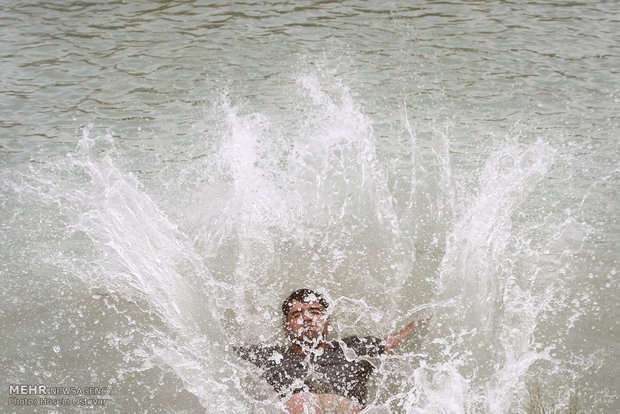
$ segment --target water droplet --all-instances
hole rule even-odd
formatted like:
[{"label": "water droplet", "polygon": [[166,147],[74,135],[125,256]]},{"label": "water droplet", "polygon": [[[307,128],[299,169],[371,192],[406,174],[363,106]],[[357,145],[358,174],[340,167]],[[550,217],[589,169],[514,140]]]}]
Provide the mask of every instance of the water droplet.
[{"label": "water droplet", "polygon": [[59,353],[60,351],[60,347],[59,345],[55,345],[53,348],[53,349],[55,353]]}]

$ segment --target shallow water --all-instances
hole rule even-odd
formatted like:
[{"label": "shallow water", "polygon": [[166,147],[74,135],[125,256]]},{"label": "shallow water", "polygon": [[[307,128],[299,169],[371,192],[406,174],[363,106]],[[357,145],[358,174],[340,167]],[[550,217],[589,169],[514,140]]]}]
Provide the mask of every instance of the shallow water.
[{"label": "shallow water", "polygon": [[[112,387],[104,407],[92,407],[92,412],[279,412],[279,399],[256,372],[229,350],[232,344],[283,342],[278,304],[295,288],[321,289],[333,304],[334,338],[352,334],[386,336],[416,316],[433,315],[430,331],[420,345],[410,340],[383,361],[371,382],[368,413],[526,413],[539,386],[544,408],[566,412],[575,400],[583,413],[619,413],[619,284],[617,275],[620,81],[619,15],[618,2],[545,2],[213,1],[50,2],[1,2],[0,155],[1,159],[0,320],[5,339],[0,359],[9,400],[9,384],[43,384],[49,387]],[[82,412],[84,406],[25,407],[6,404],[8,412]]]}]

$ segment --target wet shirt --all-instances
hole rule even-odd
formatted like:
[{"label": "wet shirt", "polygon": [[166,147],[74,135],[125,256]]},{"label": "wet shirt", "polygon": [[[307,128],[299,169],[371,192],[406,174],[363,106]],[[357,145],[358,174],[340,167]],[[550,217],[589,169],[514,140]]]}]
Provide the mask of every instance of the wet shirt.
[{"label": "wet shirt", "polygon": [[294,353],[288,348],[280,346],[246,346],[235,348],[239,355],[262,369],[262,375],[274,388],[282,396],[303,392],[309,392],[325,394],[330,393],[337,394],[364,404],[366,397],[368,379],[375,367],[371,360],[384,352],[384,347],[379,338],[371,337],[360,338],[353,336],[341,340],[328,342],[325,350],[308,355]]}]

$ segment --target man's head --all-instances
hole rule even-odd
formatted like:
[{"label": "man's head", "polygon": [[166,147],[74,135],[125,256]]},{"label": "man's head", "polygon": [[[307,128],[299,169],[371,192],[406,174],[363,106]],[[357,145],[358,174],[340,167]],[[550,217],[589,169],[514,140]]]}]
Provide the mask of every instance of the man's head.
[{"label": "man's head", "polygon": [[294,345],[311,347],[315,347],[325,342],[327,335],[329,325],[329,321],[327,313],[328,303],[321,295],[308,289],[299,289],[291,294],[284,302],[282,306],[282,310],[284,315],[284,330],[286,335]]}]

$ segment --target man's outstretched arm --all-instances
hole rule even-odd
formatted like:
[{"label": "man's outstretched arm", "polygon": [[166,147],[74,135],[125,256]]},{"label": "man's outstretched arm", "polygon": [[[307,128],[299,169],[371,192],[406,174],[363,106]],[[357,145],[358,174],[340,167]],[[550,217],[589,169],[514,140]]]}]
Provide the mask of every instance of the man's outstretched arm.
[{"label": "man's outstretched arm", "polygon": [[385,345],[384,352],[389,353],[404,339],[410,334],[414,334],[419,337],[425,335],[428,329],[429,322],[431,318],[429,317],[427,318],[413,321],[401,330],[393,334],[389,335],[385,341]]}]

